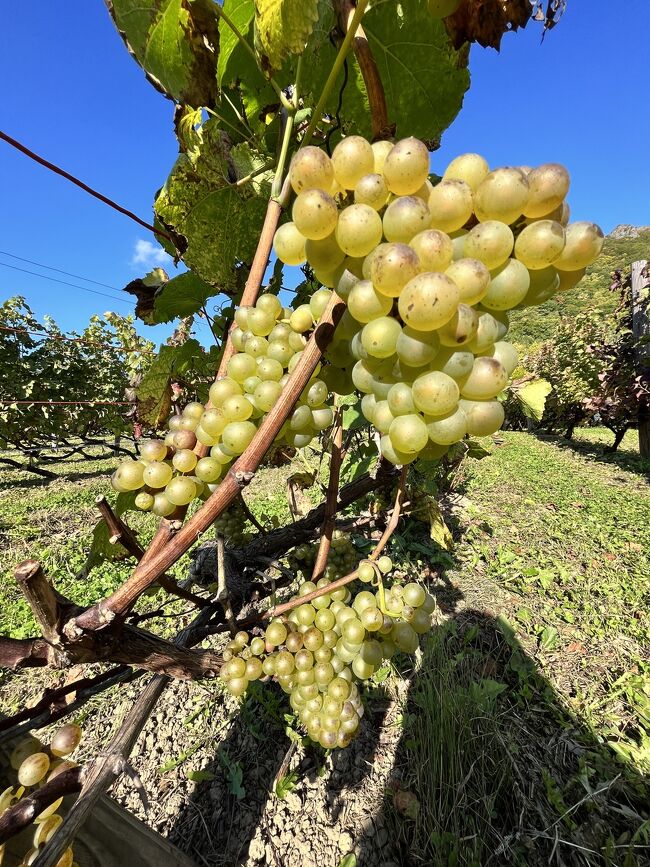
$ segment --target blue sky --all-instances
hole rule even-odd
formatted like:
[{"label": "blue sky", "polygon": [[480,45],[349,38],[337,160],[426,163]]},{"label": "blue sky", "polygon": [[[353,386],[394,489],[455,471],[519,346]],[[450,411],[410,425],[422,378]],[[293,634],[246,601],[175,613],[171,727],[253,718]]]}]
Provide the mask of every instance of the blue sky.
[{"label": "blue sky", "polygon": [[[504,36],[501,54],[474,46],[471,55],[472,84],[459,117],[444,136],[441,149],[433,157],[433,169],[440,171],[454,155],[473,149],[483,153],[492,166],[561,160],[574,178],[570,195],[574,219],[592,219],[609,231],[619,223],[650,224],[650,182],[648,88],[645,45],[650,16],[649,0],[626,0],[622,14],[613,15],[611,2],[571,0],[561,24],[540,43],[540,28],[531,24],[526,31]],[[4,16],[0,76],[4,83],[0,128],[149,221],[153,194],[163,182],[177,154],[172,127],[172,104],[148,85],[140,69],[128,55],[109,18],[102,0],[66,0],[64,5],[41,1],[34,4],[13,4],[11,14]],[[159,262],[154,238],[145,230],[0,142],[0,185],[2,204],[0,223],[0,262],[42,273],[114,296],[110,299],[0,266],[0,299],[22,293],[39,317],[48,312],[66,329],[83,327],[91,315],[109,309],[125,313],[134,308],[117,290]],[[107,284],[107,288],[41,269],[6,254],[36,261]],[[153,339],[163,339],[169,328],[139,329]],[[208,341],[207,328],[199,324],[197,337]]]}]

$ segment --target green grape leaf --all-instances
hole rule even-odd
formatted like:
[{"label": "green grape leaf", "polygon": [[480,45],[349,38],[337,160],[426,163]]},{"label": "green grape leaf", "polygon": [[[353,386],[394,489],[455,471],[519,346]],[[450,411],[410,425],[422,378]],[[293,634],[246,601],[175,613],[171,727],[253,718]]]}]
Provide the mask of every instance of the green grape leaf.
[{"label": "green grape leaf", "polygon": [[[432,19],[425,1],[396,3],[392,0],[376,0],[363,17],[363,26],[385,90],[387,104],[390,108],[389,120],[395,123],[397,138],[414,135],[433,145],[437,144],[441,134],[458,114],[470,83],[467,47],[454,50],[442,21]],[[330,4],[320,3],[321,13],[309,43],[303,64],[305,102],[316,102],[326,75],[331,68],[337,50],[328,37],[336,22]],[[369,108],[366,90],[357,62],[348,58],[348,80],[344,91],[340,116],[344,130],[369,136],[371,130]],[[326,105],[326,111],[336,115],[339,92],[343,82],[343,72]]]},{"label": "green grape leaf", "polygon": [[217,294],[216,290],[192,272],[188,271],[164,283],[156,294],[154,301],[153,317],[156,324],[169,322],[177,318],[184,318],[198,312],[210,297]]},{"label": "green grape leaf", "polygon": [[444,549],[448,551],[453,548],[453,538],[451,533],[445,522],[437,502],[432,496],[425,496],[423,500],[422,508],[419,510],[423,520],[427,520],[430,526],[430,538],[437,544]]},{"label": "green grape leaf", "polygon": [[301,54],[318,18],[318,0],[255,0],[255,38],[257,53],[262,69],[279,70],[288,54]]},{"label": "green grape leaf", "polygon": [[[217,80],[225,95],[220,104],[221,113],[226,111],[230,117],[230,105],[229,100],[241,106],[247,123],[259,137],[265,132],[269,114],[274,114],[279,109],[279,98],[256,62],[254,55],[243,46],[231,28],[221,19],[219,23],[220,47],[217,69]],[[224,0],[223,10],[242,35],[252,50],[254,50],[254,29],[255,7],[254,0]]]},{"label": "green grape leaf", "polygon": [[252,261],[270,190],[270,173],[262,173],[251,182],[237,187],[237,181],[264,167],[266,158],[244,142],[230,148],[229,139],[213,119],[203,126],[202,146],[192,153],[181,154],[154,204],[156,215],[161,223],[186,239],[185,263],[197,276],[227,294],[236,294],[238,287],[238,267]]},{"label": "green grape leaf", "polygon": [[203,351],[199,343],[193,338],[178,346],[161,346],[159,353],[147,371],[136,391],[139,417],[142,422],[154,428],[160,428],[168,417],[171,406],[172,383],[176,377],[181,377],[195,359],[201,356]]},{"label": "green grape leaf", "polygon": [[528,417],[540,422],[543,416],[547,397],[552,392],[552,386],[547,380],[539,379],[519,387],[515,385],[511,386],[511,392],[521,406],[523,413]]},{"label": "green grape leaf", "polygon": [[279,800],[285,800],[287,796],[296,786],[299,779],[299,774],[297,769],[282,777],[276,782],[275,789],[275,794]]},{"label": "green grape leaf", "polygon": [[155,87],[173,100],[196,107],[214,105],[218,97],[216,67],[219,48],[218,20],[212,0],[107,0],[108,9],[130,53],[146,72],[148,78]]}]

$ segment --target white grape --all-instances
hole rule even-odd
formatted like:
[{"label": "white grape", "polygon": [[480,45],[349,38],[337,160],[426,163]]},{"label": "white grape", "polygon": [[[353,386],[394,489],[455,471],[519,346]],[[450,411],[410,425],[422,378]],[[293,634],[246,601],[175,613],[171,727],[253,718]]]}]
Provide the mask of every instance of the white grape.
[{"label": "white grape", "polygon": [[441,327],[454,315],[460,299],[460,294],[456,285],[450,278],[443,274],[435,272],[425,272],[414,277],[403,289],[398,302],[400,316],[405,324],[420,331],[430,331]]},{"label": "white grape", "polygon": [[492,278],[487,291],[481,302],[482,306],[490,310],[503,311],[511,309],[516,306],[526,297],[530,284],[530,274],[525,265],[516,259],[511,259],[503,265],[491,273]]},{"label": "white grape", "polygon": [[295,200],[292,210],[293,222],[300,233],[310,240],[320,240],[325,238],[333,232],[337,225],[338,211],[335,200],[327,193],[319,189],[301,192]]},{"label": "white grape", "polygon": [[577,271],[589,265],[597,259],[602,249],[604,242],[604,235],[600,227],[593,223],[587,222],[577,222],[568,225],[566,229],[566,243],[563,251],[553,264],[560,271]]},{"label": "white grape", "polygon": [[326,153],[318,147],[308,146],[297,151],[291,162],[290,171],[290,181],[295,193],[299,193],[306,190],[318,189],[329,191],[334,180],[334,171],[332,162]]},{"label": "white grape", "polygon": [[489,166],[486,160],[478,154],[474,153],[467,153],[457,157],[446,167],[443,178],[463,181],[469,185],[471,189],[475,192],[480,184],[485,178],[489,172]]},{"label": "white grape", "polygon": [[287,222],[278,228],[274,236],[273,243],[273,247],[278,259],[285,264],[293,266],[303,264],[306,260],[305,237],[298,229],[294,222]]},{"label": "white grape", "polygon": [[428,201],[428,205],[431,216],[431,227],[448,233],[453,232],[463,227],[470,217],[473,210],[473,200],[471,187],[463,181],[452,179],[443,180],[438,185],[433,187]]},{"label": "white grape", "polygon": [[481,183],[474,194],[474,205],[476,215],[480,222],[495,220],[508,224],[512,223],[522,214],[528,200],[529,188],[525,175],[517,168],[505,167],[489,173]]},{"label": "white grape", "polygon": [[341,187],[345,189],[353,190],[362,177],[374,171],[375,156],[371,146],[366,140],[359,136],[352,135],[342,139],[333,151],[331,160],[336,180]]},{"label": "white grape", "polygon": [[354,204],[342,211],[336,226],[336,239],[339,246],[348,256],[358,258],[367,256],[381,241],[382,235],[382,219],[374,209],[367,205],[361,204]]},{"label": "white grape", "polygon": [[538,218],[547,216],[555,209],[561,206],[570,186],[570,175],[564,166],[554,163],[548,163],[531,170],[527,175],[527,180],[529,187],[529,197],[523,212],[526,217]]},{"label": "white grape", "polygon": [[416,193],[428,178],[429,170],[429,154],[425,145],[416,138],[411,137],[398,141],[385,158],[382,171],[391,192],[399,196],[408,196]]},{"label": "white grape", "polygon": [[416,235],[430,227],[431,221],[431,215],[427,204],[415,196],[402,196],[393,200],[386,208],[383,218],[383,234],[388,241],[393,242],[409,243]]},{"label": "white grape", "polygon": [[514,250],[515,257],[519,260],[530,270],[541,270],[552,264],[561,254],[565,246],[566,241],[564,229],[560,223],[552,220],[539,220],[525,227],[516,239]]}]

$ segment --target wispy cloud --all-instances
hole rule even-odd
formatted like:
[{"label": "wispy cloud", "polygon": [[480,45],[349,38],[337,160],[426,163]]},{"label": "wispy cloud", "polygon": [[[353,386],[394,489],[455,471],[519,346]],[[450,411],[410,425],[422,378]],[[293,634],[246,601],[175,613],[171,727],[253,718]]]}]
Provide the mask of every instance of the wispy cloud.
[{"label": "wispy cloud", "polygon": [[161,265],[170,264],[172,261],[171,257],[164,251],[164,249],[148,240],[138,239],[135,244],[133,255],[131,260],[133,265],[140,265],[148,268]]}]

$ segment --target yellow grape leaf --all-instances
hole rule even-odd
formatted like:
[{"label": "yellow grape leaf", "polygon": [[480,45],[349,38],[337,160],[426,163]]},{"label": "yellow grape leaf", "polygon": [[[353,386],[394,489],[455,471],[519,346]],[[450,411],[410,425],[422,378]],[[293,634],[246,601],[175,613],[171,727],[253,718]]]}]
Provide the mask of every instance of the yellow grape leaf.
[{"label": "yellow grape leaf", "polygon": [[269,70],[279,70],[288,54],[301,54],[318,18],[318,0],[255,0],[255,44],[262,68]]},{"label": "yellow grape leaf", "polygon": [[543,379],[538,379],[519,388],[513,389],[513,394],[521,405],[524,413],[527,417],[532,418],[539,422],[542,418],[545,407],[546,399],[552,390],[551,384],[547,381]]},{"label": "yellow grape leaf", "polygon": [[426,497],[425,508],[430,525],[430,538],[445,550],[451,550],[453,547],[453,537],[443,518],[439,507],[436,501],[430,497]]}]

